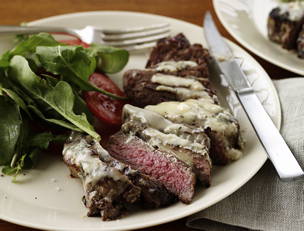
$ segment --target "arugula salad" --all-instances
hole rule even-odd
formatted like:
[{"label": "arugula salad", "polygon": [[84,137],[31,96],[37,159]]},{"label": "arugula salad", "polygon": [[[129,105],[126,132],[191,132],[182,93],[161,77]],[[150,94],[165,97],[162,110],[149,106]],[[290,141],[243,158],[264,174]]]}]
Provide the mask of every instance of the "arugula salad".
[{"label": "arugula salad", "polygon": [[119,72],[127,64],[129,55],[127,51],[122,49],[95,44],[86,48],[82,46],[64,44],[55,40],[53,36],[47,33],[38,34],[24,37],[17,43],[15,47],[3,54],[0,58],[0,165],[4,174],[17,176],[22,170],[33,168],[44,150],[48,148],[51,142],[64,142],[70,131],[80,131],[86,133],[100,141],[100,136],[94,129],[92,125],[92,115],[82,96],[84,92],[94,92],[100,93],[111,99],[124,100],[124,96],[100,88],[90,82],[89,78],[94,72],[111,73]]}]

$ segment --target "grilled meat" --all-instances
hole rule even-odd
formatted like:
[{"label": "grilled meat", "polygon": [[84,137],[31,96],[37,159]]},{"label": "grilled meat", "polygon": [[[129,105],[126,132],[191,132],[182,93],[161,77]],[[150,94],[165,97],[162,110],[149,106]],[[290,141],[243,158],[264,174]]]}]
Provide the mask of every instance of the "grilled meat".
[{"label": "grilled meat", "polygon": [[[140,196],[140,188],[136,186],[124,175],[118,170],[108,165],[99,158],[99,155],[107,152],[102,147],[93,142],[90,136],[84,136],[80,134],[72,134],[67,143],[65,144],[63,152],[63,160],[70,169],[72,176],[79,177],[82,181],[85,193],[84,200],[85,206],[89,209],[88,216],[101,216],[103,220],[112,220],[120,217],[127,206],[136,202]],[[91,148],[93,143],[96,148]]]},{"label": "grilled meat", "polygon": [[[194,176],[193,171],[204,185],[209,186],[210,180],[211,162],[208,155],[209,143],[209,139],[203,131],[199,129],[192,129],[181,124],[175,124],[165,119],[156,113],[155,113],[129,105],[124,106],[124,122],[121,132],[111,137],[108,149],[111,155],[120,160],[125,162],[133,167],[158,180],[170,191],[177,195],[184,203],[189,203],[193,197],[195,181],[193,179]],[[176,185],[180,185],[180,189],[176,189]]]},{"label": "grilled meat", "polygon": [[181,33],[175,36],[159,40],[156,45],[153,49],[147,62],[146,68],[154,68],[158,64],[165,61],[182,61],[186,60],[195,62],[198,65],[192,68],[191,67],[192,73],[190,74],[199,77],[208,78],[209,74],[207,64],[207,59],[209,58],[209,54],[207,50],[203,48],[201,44],[195,44],[191,45],[187,38]]},{"label": "grilled meat", "polygon": [[201,99],[192,99],[181,102],[164,102],[160,104],[152,106],[147,106],[146,109],[156,112],[173,122],[185,124],[201,128],[205,130],[211,141],[210,157],[214,163],[222,165],[234,160],[239,159],[242,154],[241,150],[243,145],[241,138],[239,125],[235,118],[226,110],[209,99],[199,98]]},{"label": "grilled meat", "polygon": [[283,48],[288,49],[297,49],[297,39],[303,23],[304,23],[304,8],[299,5],[299,3],[289,3],[287,4],[283,4],[275,8],[271,11],[269,15],[267,24],[268,36],[270,40],[280,44]]}]

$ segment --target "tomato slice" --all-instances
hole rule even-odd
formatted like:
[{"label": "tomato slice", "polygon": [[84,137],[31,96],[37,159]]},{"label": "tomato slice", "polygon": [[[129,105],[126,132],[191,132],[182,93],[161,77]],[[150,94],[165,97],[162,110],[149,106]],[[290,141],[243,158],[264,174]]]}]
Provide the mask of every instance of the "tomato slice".
[{"label": "tomato slice", "polygon": [[[126,102],[125,100],[119,100],[113,99],[101,93],[92,91],[88,91],[83,93],[84,99],[89,109],[95,117],[97,117],[100,121],[105,123],[109,125],[114,125],[116,126],[121,125],[122,108]],[[102,89],[120,96],[125,96],[123,92],[116,86],[114,82],[105,75],[100,73],[93,73],[89,78],[90,82],[97,87]]]},{"label": "tomato slice", "polygon": [[58,41],[67,45],[79,45],[85,47],[83,48],[88,48],[90,45],[84,42],[79,39],[75,38],[75,39],[62,40]]}]

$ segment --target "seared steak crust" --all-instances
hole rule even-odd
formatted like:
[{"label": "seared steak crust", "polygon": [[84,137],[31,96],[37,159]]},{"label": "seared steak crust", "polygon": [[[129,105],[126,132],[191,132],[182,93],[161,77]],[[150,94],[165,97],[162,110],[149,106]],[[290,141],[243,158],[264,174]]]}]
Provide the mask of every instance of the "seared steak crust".
[{"label": "seared steak crust", "polygon": [[[198,66],[192,68],[191,75],[195,76],[200,77],[208,78],[209,74],[207,65],[207,61],[210,57],[208,51],[199,44],[195,44],[191,45],[187,38],[181,33],[176,36],[162,39],[158,41],[156,47],[154,47],[150,55],[150,57],[146,64],[146,68],[152,68],[156,66],[160,62],[173,60],[174,61],[180,61],[185,60],[197,62]],[[189,70],[187,70],[187,75],[189,75]],[[181,72],[179,76],[184,76]]]},{"label": "seared steak crust", "polygon": [[130,70],[124,73],[123,81],[124,91],[126,95],[130,100],[132,104],[141,107],[148,105],[152,105],[167,101],[177,101],[177,95],[166,91],[157,91],[156,89],[159,84],[151,82],[151,78],[156,72],[153,70]]},{"label": "seared steak crust", "polygon": [[289,12],[282,12],[281,8],[280,7],[276,7],[270,12],[267,23],[268,35],[269,39],[274,42],[281,44],[281,46],[285,49],[296,49],[297,47],[297,39],[299,35],[302,25],[304,22],[304,17],[301,18],[296,20],[291,20]]},{"label": "seared steak crust", "polygon": [[63,158],[65,163],[70,169],[72,176],[81,178],[85,193],[83,200],[86,207],[89,209],[88,216],[101,216],[103,220],[111,220],[119,218],[123,213],[127,206],[134,203],[139,199],[141,190],[130,181],[127,176],[123,175],[120,171],[110,166],[99,158],[99,154],[106,152],[100,145],[97,149],[92,147],[98,144],[89,136],[73,133],[65,145],[63,152]]}]

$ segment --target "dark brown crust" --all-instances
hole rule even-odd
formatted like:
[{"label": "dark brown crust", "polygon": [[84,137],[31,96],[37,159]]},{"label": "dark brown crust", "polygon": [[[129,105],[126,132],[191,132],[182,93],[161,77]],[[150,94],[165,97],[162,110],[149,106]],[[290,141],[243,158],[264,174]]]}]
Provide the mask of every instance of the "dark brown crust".
[{"label": "dark brown crust", "polygon": [[156,181],[152,179],[147,175],[143,174],[138,171],[134,172],[136,173],[125,173],[129,178],[132,182],[135,185],[141,188],[141,199],[139,204],[144,207],[147,208],[158,208],[162,207],[167,206],[173,203],[177,200],[177,197],[168,191],[164,186],[160,184]]},{"label": "dark brown crust", "polygon": [[269,15],[267,24],[268,34],[269,39],[274,42],[281,44],[284,49],[296,49],[297,47],[297,39],[301,29],[302,25],[304,22],[304,18],[303,18],[298,21],[293,21],[289,19],[289,14],[288,12],[281,14],[280,11],[281,11],[279,7],[277,7],[272,10]]},{"label": "dark brown crust", "polygon": [[[140,194],[140,189],[120,180],[116,181],[110,178],[105,178],[98,182],[91,187],[89,186],[87,189],[88,192],[92,192],[96,191],[97,193],[89,200],[84,197],[83,201],[86,206],[89,210],[88,212],[88,216],[101,216],[102,220],[107,221],[116,219],[121,217],[124,213],[128,204],[131,204],[135,202],[134,197],[138,198],[139,192]],[[104,195],[112,195],[111,197],[115,198],[115,200],[106,200]]]},{"label": "dark brown crust", "polygon": [[[133,184],[141,189],[141,199],[139,204],[144,207],[153,208],[157,208],[166,206],[171,204],[176,201],[176,197],[171,193],[162,185],[150,177],[136,170],[131,168],[131,166],[124,162],[118,160],[111,156],[106,158],[108,160],[104,160],[108,165],[119,170],[123,174],[128,177],[128,178]],[[105,147],[106,149],[109,144],[109,141]]]},{"label": "dark brown crust", "polygon": [[213,163],[217,165],[225,165],[229,163],[229,159],[228,158],[225,154],[225,150],[226,148],[224,143],[220,136],[221,135],[216,132],[212,131],[209,129],[208,128],[207,133],[210,138],[210,158],[211,158]]},{"label": "dark brown crust", "polygon": [[182,152],[183,154],[184,155],[191,159],[192,159],[192,167],[194,172],[200,181],[203,186],[208,187],[210,186],[211,169],[212,167],[210,161],[207,160],[207,156],[203,156],[199,154],[195,153],[192,152],[192,151],[180,148],[181,147],[176,147],[170,146],[169,148],[174,152],[179,151],[177,152]]},{"label": "dark brown crust", "polygon": [[[132,69],[134,70],[129,70],[124,74],[123,79],[123,85],[124,91],[126,95],[129,99],[131,104],[136,106],[143,107],[149,105],[153,105],[168,101],[180,101],[177,95],[173,93],[165,91],[157,91],[156,88],[160,85],[152,82],[151,79],[154,74],[158,73],[158,71],[152,69],[142,70]],[[208,79],[204,78],[197,77],[195,79],[202,83],[206,88],[206,92],[211,96],[215,95],[214,91],[210,89],[210,83]],[[186,69],[178,72],[167,73],[169,72],[164,72],[162,73],[179,76],[180,73],[182,78],[183,77],[187,76]]]},{"label": "dark brown crust", "polygon": [[156,90],[158,84],[152,83],[151,79],[155,71],[149,70],[130,70],[124,73],[123,80],[123,85],[124,91],[126,95],[130,100],[132,104],[141,107],[148,105],[154,105],[162,102],[169,101],[176,101],[178,97],[174,94],[169,92],[161,91]]},{"label": "dark brown crust", "polygon": [[[207,65],[207,61],[210,57],[208,51],[199,44],[195,44],[191,45],[187,39],[183,34],[179,34],[173,37],[169,37],[158,41],[156,47],[153,48],[146,66],[149,69],[143,70],[130,70],[126,72],[123,77],[123,85],[124,91],[132,104],[141,107],[148,105],[153,105],[167,101],[178,101],[180,100],[176,94],[169,92],[156,90],[158,84],[152,83],[151,78],[156,73],[160,73],[173,75],[183,77],[188,77],[190,76],[201,82],[205,87],[210,96],[216,95],[215,93],[210,87],[208,66]],[[198,65],[194,67],[187,67],[181,70],[172,72],[168,71],[157,71],[154,69],[157,64],[163,61],[173,61],[179,61],[183,60],[191,61],[195,61]]]},{"label": "dark brown crust", "polygon": [[194,76],[208,78],[209,74],[207,65],[207,61],[210,57],[208,51],[199,44],[195,44],[191,45],[187,38],[181,33],[175,36],[163,39],[158,41],[156,47],[154,47],[147,62],[146,67],[149,68],[153,68],[157,64],[164,61],[174,60],[175,61],[187,60],[196,62],[198,65],[198,67],[192,68]]},{"label": "dark brown crust", "polygon": [[299,34],[297,41],[297,53],[299,58],[304,58],[304,25],[303,25],[300,33]]},{"label": "dark brown crust", "polygon": [[[87,184],[86,187],[85,196],[83,197],[83,201],[85,205],[88,209],[88,216],[100,216],[104,221],[117,219],[123,214],[126,208],[130,204],[132,204],[138,200],[141,192],[140,188],[134,185],[128,180],[123,181],[121,180],[115,180],[109,177],[104,177],[97,182],[93,184]],[[83,175],[83,172],[81,168],[73,164],[68,160],[64,159],[65,164],[69,167],[72,177],[79,177]],[[94,196],[90,196],[91,193],[94,193]],[[109,165],[108,168],[112,168]]]}]

